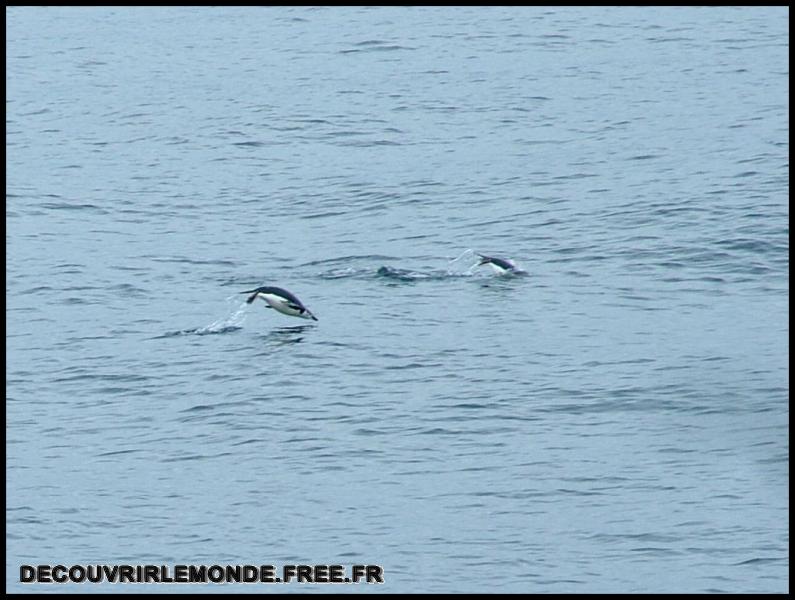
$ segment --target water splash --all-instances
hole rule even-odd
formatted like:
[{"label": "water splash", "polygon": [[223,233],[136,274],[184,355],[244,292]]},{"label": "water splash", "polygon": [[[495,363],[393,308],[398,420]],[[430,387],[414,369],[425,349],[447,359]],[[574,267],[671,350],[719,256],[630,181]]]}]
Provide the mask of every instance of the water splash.
[{"label": "water splash", "polygon": [[477,254],[471,249],[467,249],[457,257],[449,261],[447,269],[447,274],[453,276],[466,276],[473,275],[473,271],[477,265],[479,261]]},{"label": "water splash", "polygon": [[367,276],[371,273],[371,269],[365,268],[346,267],[344,268],[332,269],[318,273],[318,276],[323,279],[361,278]]},{"label": "water splash", "polygon": [[[237,307],[234,312],[223,318],[217,320],[203,328],[195,330],[196,334],[200,335],[216,333],[224,333],[228,331],[236,330],[241,328],[247,316],[246,308],[247,304],[244,300]],[[227,302],[240,297],[235,294],[226,298]]]},{"label": "water splash", "polygon": [[[342,266],[329,269],[318,273],[317,276],[323,279],[370,279],[374,274],[376,278],[389,280],[393,284],[400,282],[435,281],[455,278],[476,276],[491,277],[492,273],[490,269],[478,270],[480,255],[472,249],[466,249],[455,258],[449,259],[445,268],[425,270],[408,269],[389,265],[381,265],[373,271],[373,266],[362,267],[358,266]],[[329,260],[336,262],[352,259],[381,258],[374,255],[370,256],[343,257]],[[520,269],[507,275],[523,275],[524,271]],[[315,261],[310,264],[323,264],[330,261]]]},{"label": "water splash", "polygon": [[[246,305],[245,301],[236,306],[234,311],[204,327],[168,332],[152,339],[165,338],[186,335],[205,335],[229,333],[241,329],[247,315],[246,310]],[[239,297],[235,294],[226,298],[227,303]]]}]

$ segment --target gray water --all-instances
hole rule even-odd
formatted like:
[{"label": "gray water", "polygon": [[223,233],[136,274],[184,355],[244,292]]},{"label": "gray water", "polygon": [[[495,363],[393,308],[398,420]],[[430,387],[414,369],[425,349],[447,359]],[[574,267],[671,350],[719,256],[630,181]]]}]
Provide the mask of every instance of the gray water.
[{"label": "gray water", "polygon": [[[789,15],[788,8],[476,8],[18,8],[7,9],[6,375],[7,379],[7,590],[59,591],[64,587],[19,584],[20,564],[378,564],[385,569],[383,586],[120,586],[116,591],[779,592],[788,591]],[[260,285],[278,285],[296,294],[318,317],[317,323],[282,315],[240,293]],[[529,275],[503,277],[477,265],[477,252],[514,259]],[[99,591],[107,586],[71,584],[68,591]]]}]

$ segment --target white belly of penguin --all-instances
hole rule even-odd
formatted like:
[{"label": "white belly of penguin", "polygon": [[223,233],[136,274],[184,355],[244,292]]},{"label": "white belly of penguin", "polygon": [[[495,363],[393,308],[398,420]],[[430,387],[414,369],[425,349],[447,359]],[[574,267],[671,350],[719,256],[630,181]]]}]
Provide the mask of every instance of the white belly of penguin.
[{"label": "white belly of penguin", "polygon": [[284,299],[277,295],[260,293],[259,297],[263,298],[267,304],[279,312],[292,316],[302,316],[301,311],[290,307]]}]

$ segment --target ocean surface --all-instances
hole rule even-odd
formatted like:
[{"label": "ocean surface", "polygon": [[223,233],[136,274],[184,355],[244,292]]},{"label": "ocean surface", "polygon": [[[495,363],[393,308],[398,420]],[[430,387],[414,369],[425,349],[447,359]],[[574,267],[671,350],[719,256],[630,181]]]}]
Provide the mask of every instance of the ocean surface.
[{"label": "ocean surface", "polygon": [[[6,10],[6,381],[7,591],[163,592],[786,592],[789,588],[789,208],[789,9],[692,7],[70,8],[15,7]],[[374,564],[384,567],[383,585],[22,585],[18,569],[24,565]],[[241,293],[264,284],[291,290],[319,318],[317,323],[276,313]],[[498,276],[476,253],[511,259],[528,274]]]}]

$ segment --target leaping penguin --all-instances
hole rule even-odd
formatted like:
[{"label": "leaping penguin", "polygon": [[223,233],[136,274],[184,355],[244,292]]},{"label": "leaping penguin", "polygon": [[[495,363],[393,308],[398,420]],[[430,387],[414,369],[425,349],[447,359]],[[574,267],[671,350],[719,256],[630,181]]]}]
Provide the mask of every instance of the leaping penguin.
[{"label": "leaping penguin", "polygon": [[264,286],[244,292],[252,295],[246,301],[249,305],[258,297],[262,298],[267,304],[269,308],[273,308],[279,312],[291,316],[319,321],[305,305],[294,295],[288,291],[278,287]]},{"label": "leaping penguin", "polygon": [[492,257],[476,253],[481,259],[477,266],[488,264],[495,270],[497,274],[502,275],[507,273],[522,274],[526,274],[526,272],[518,268],[511,260],[503,259],[496,257]]}]

